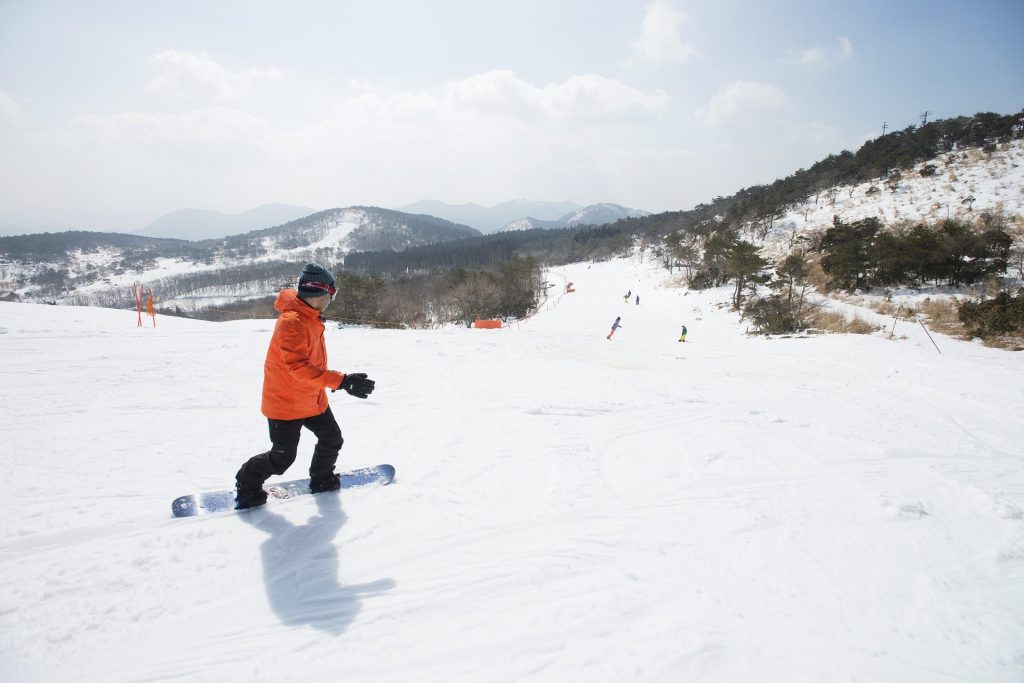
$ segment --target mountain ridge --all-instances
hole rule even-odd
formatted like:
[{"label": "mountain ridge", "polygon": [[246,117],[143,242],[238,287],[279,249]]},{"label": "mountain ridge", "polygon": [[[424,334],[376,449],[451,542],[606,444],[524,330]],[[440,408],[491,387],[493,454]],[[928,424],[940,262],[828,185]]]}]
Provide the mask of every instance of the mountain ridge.
[{"label": "mountain ridge", "polygon": [[277,203],[266,203],[235,215],[212,210],[187,208],[175,211],[158,218],[143,228],[131,232],[142,236],[186,239],[192,241],[221,238],[269,226],[280,225],[316,213],[313,208]]},{"label": "mountain ridge", "polygon": [[526,230],[535,228],[552,229],[582,225],[604,225],[615,222],[624,218],[640,218],[652,214],[643,210],[633,209],[612,203],[600,203],[586,206],[562,216],[554,220],[547,220],[529,216],[517,219],[503,226],[500,231]]},{"label": "mountain ridge", "polygon": [[11,300],[48,301],[117,307],[125,303],[124,291],[134,282],[160,282],[165,299],[189,292],[188,288],[209,289],[218,287],[216,277],[197,285],[197,276],[203,273],[227,272],[221,283],[240,296],[256,296],[278,289],[283,275],[290,273],[293,264],[315,260],[335,266],[351,251],[397,250],[480,235],[478,230],[431,216],[414,215],[375,207],[346,207],[318,212],[284,224],[222,238],[194,241],[129,234],[76,231],[0,238],[0,298]]},{"label": "mountain ridge", "polygon": [[424,213],[473,227],[484,233],[496,232],[512,221],[530,216],[542,220],[557,220],[565,215],[583,208],[577,203],[566,201],[552,202],[515,199],[487,207],[474,203],[453,205],[437,200],[423,200],[399,207],[400,211],[412,213]]}]

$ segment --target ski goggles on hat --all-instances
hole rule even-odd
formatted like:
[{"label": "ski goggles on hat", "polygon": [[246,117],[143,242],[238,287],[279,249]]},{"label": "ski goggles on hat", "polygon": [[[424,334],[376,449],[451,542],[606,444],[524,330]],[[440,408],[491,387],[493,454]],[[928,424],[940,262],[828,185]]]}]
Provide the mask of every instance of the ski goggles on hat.
[{"label": "ski goggles on hat", "polygon": [[337,294],[337,288],[330,284],[321,282],[303,282],[302,285],[304,287],[316,289],[329,293],[332,298]]}]

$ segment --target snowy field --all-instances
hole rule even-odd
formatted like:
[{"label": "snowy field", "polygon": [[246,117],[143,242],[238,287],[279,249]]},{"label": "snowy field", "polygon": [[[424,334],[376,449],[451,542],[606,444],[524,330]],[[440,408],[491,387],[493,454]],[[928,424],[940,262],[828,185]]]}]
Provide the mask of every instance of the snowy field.
[{"label": "snowy field", "polygon": [[[340,462],[343,469],[390,461],[399,472],[394,485],[285,501],[247,513],[174,520],[169,502],[180,494],[228,485],[244,459],[267,448],[266,422],[259,412],[263,360],[273,321],[210,323],[160,317],[157,328],[138,328],[132,312],[0,303],[0,423],[7,466],[0,493],[0,681],[714,681],[1021,682],[1024,674],[1024,356],[938,336],[939,355],[919,327],[899,326],[894,341],[881,334],[769,340],[747,337],[736,315],[716,306],[729,291],[692,292],[666,287],[667,275],[648,261],[627,260],[557,269],[550,278],[577,286],[528,322],[503,330],[327,330],[333,368],[370,373],[378,389],[368,401],[331,394],[346,441]],[[288,478],[304,475],[313,443],[307,432]],[[617,314],[624,325],[610,342],[604,337]],[[687,343],[677,343],[680,324],[690,328]],[[621,300],[630,288],[641,304]]]}]

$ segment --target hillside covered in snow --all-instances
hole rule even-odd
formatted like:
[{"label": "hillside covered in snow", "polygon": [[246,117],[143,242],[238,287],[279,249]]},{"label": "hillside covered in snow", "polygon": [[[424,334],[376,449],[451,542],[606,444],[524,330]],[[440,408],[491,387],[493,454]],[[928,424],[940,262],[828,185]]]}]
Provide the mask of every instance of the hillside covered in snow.
[{"label": "hillside covered in snow", "polygon": [[352,251],[395,250],[478,235],[476,230],[433,217],[412,215],[370,207],[354,207],[324,211],[277,226],[217,240],[194,242],[114,234],[75,232],[0,238],[0,299],[110,306],[130,305],[129,286],[137,281],[158,291],[161,304],[172,304],[176,299],[208,296],[224,298],[263,296],[277,291],[281,282],[292,278],[296,263],[314,260],[334,265]]},{"label": "hillside covered in snow", "polygon": [[972,219],[986,213],[1003,215],[1011,219],[1024,217],[1024,138],[990,151],[973,148],[945,153],[934,159],[917,163],[910,169],[885,179],[875,179],[833,186],[807,197],[803,202],[790,206],[774,220],[769,241],[783,244],[789,242],[793,236],[830,227],[836,215],[848,222],[873,217],[888,225],[935,223],[947,218]]},{"label": "hillside covered in snow", "polygon": [[[1024,459],[1024,362],[1020,356],[935,334],[939,354],[920,326],[907,321],[888,334],[755,338],[726,306],[730,287],[695,291],[680,286],[656,261],[636,253],[631,258],[549,269],[547,279],[576,291],[549,297],[535,316],[499,330],[329,328],[325,337],[332,368],[370,373],[378,385],[369,401],[329,393],[344,434],[343,469],[389,461],[399,472],[393,485],[286,501],[241,514],[174,520],[169,501],[183,493],[226,486],[243,460],[267,447],[266,422],[259,412],[263,359],[274,320],[206,322],[158,316],[158,326],[137,327],[134,312],[0,302],[0,420],[6,448],[17,461],[0,484],[0,681],[309,680],[380,681],[843,681],[1016,683],[1024,678]],[[313,445],[307,432],[288,478],[303,475]],[[618,315],[622,325],[609,341],[609,326]]]}]

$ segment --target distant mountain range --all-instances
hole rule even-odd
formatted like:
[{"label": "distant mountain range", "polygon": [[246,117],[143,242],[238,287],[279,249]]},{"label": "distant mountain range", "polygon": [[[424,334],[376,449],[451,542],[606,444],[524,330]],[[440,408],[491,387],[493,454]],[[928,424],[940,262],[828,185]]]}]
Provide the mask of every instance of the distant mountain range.
[{"label": "distant mountain range", "polygon": [[580,208],[555,220],[546,220],[529,217],[519,219],[506,224],[502,227],[502,231],[532,229],[536,228],[553,229],[583,225],[602,225],[615,222],[624,218],[640,218],[651,214],[643,210],[633,209],[610,203],[602,203]]},{"label": "distant mountain range", "polygon": [[613,222],[622,218],[649,215],[646,211],[632,209],[615,204],[596,204],[585,207],[572,202],[547,202],[519,199],[501,203],[492,207],[485,207],[474,203],[455,205],[433,200],[425,200],[404,206],[399,209],[408,213],[432,215],[454,222],[471,226],[486,234],[510,229],[555,228],[586,224],[598,225]]},{"label": "distant mountain range", "polygon": [[431,216],[413,215],[375,207],[355,206],[318,212],[283,224],[221,238],[195,241],[128,234],[77,231],[0,237],[0,300],[43,301],[122,307],[129,304],[126,293],[133,282],[154,283],[164,301],[195,295],[242,298],[272,294],[297,276],[297,264],[312,260],[334,268],[352,251],[402,251],[414,247],[481,236],[478,230]]},{"label": "distant mountain range", "polygon": [[[536,255],[549,265],[565,258],[605,258],[625,252],[636,235],[685,235],[696,245],[711,232],[724,231],[758,240],[762,253],[779,259],[789,253],[795,241],[806,237],[811,243],[839,217],[847,221],[874,217],[886,224],[935,223],[947,219],[1004,223],[1018,230],[1024,222],[1024,115],[982,114],[938,121],[865,142],[857,152],[842,151],[769,185],[752,186],[687,210],[654,215],[613,204],[580,205],[516,200],[489,208],[474,204],[456,205],[426,201],[408,205],[405,213],[366,206],[332,209],[286,221],[273,208],[259,220],[259,229],[203,240],[122,234],[79,231],[0,237],[0,300],[42,301],[124,307],[132,305],[129,288],[132,283],[152,284],[166,303],[197,297],[223,299],[265,296],[294,281],[296,265],[310,259],[335,268],[348,261],[368,263],[373,254],[407,254],[405,272],[470,263],[469,255],[490,267],[518,255]],[[604,225],[597,230],[546,230],[546,228]],[[626,217],[630,222],[606,225]],[[307,211],[296,206],[284,210]]]},{"label": "distant mountain range", "polygon": [[180,239],[193,241],[222,238],[272,226],[278,226],[312,214],[315,210],[305,207],[275,203],[268,203],[238,214],[227,214],[212,210],[184,209],[160,217],[134,234],[153,237]]}]

